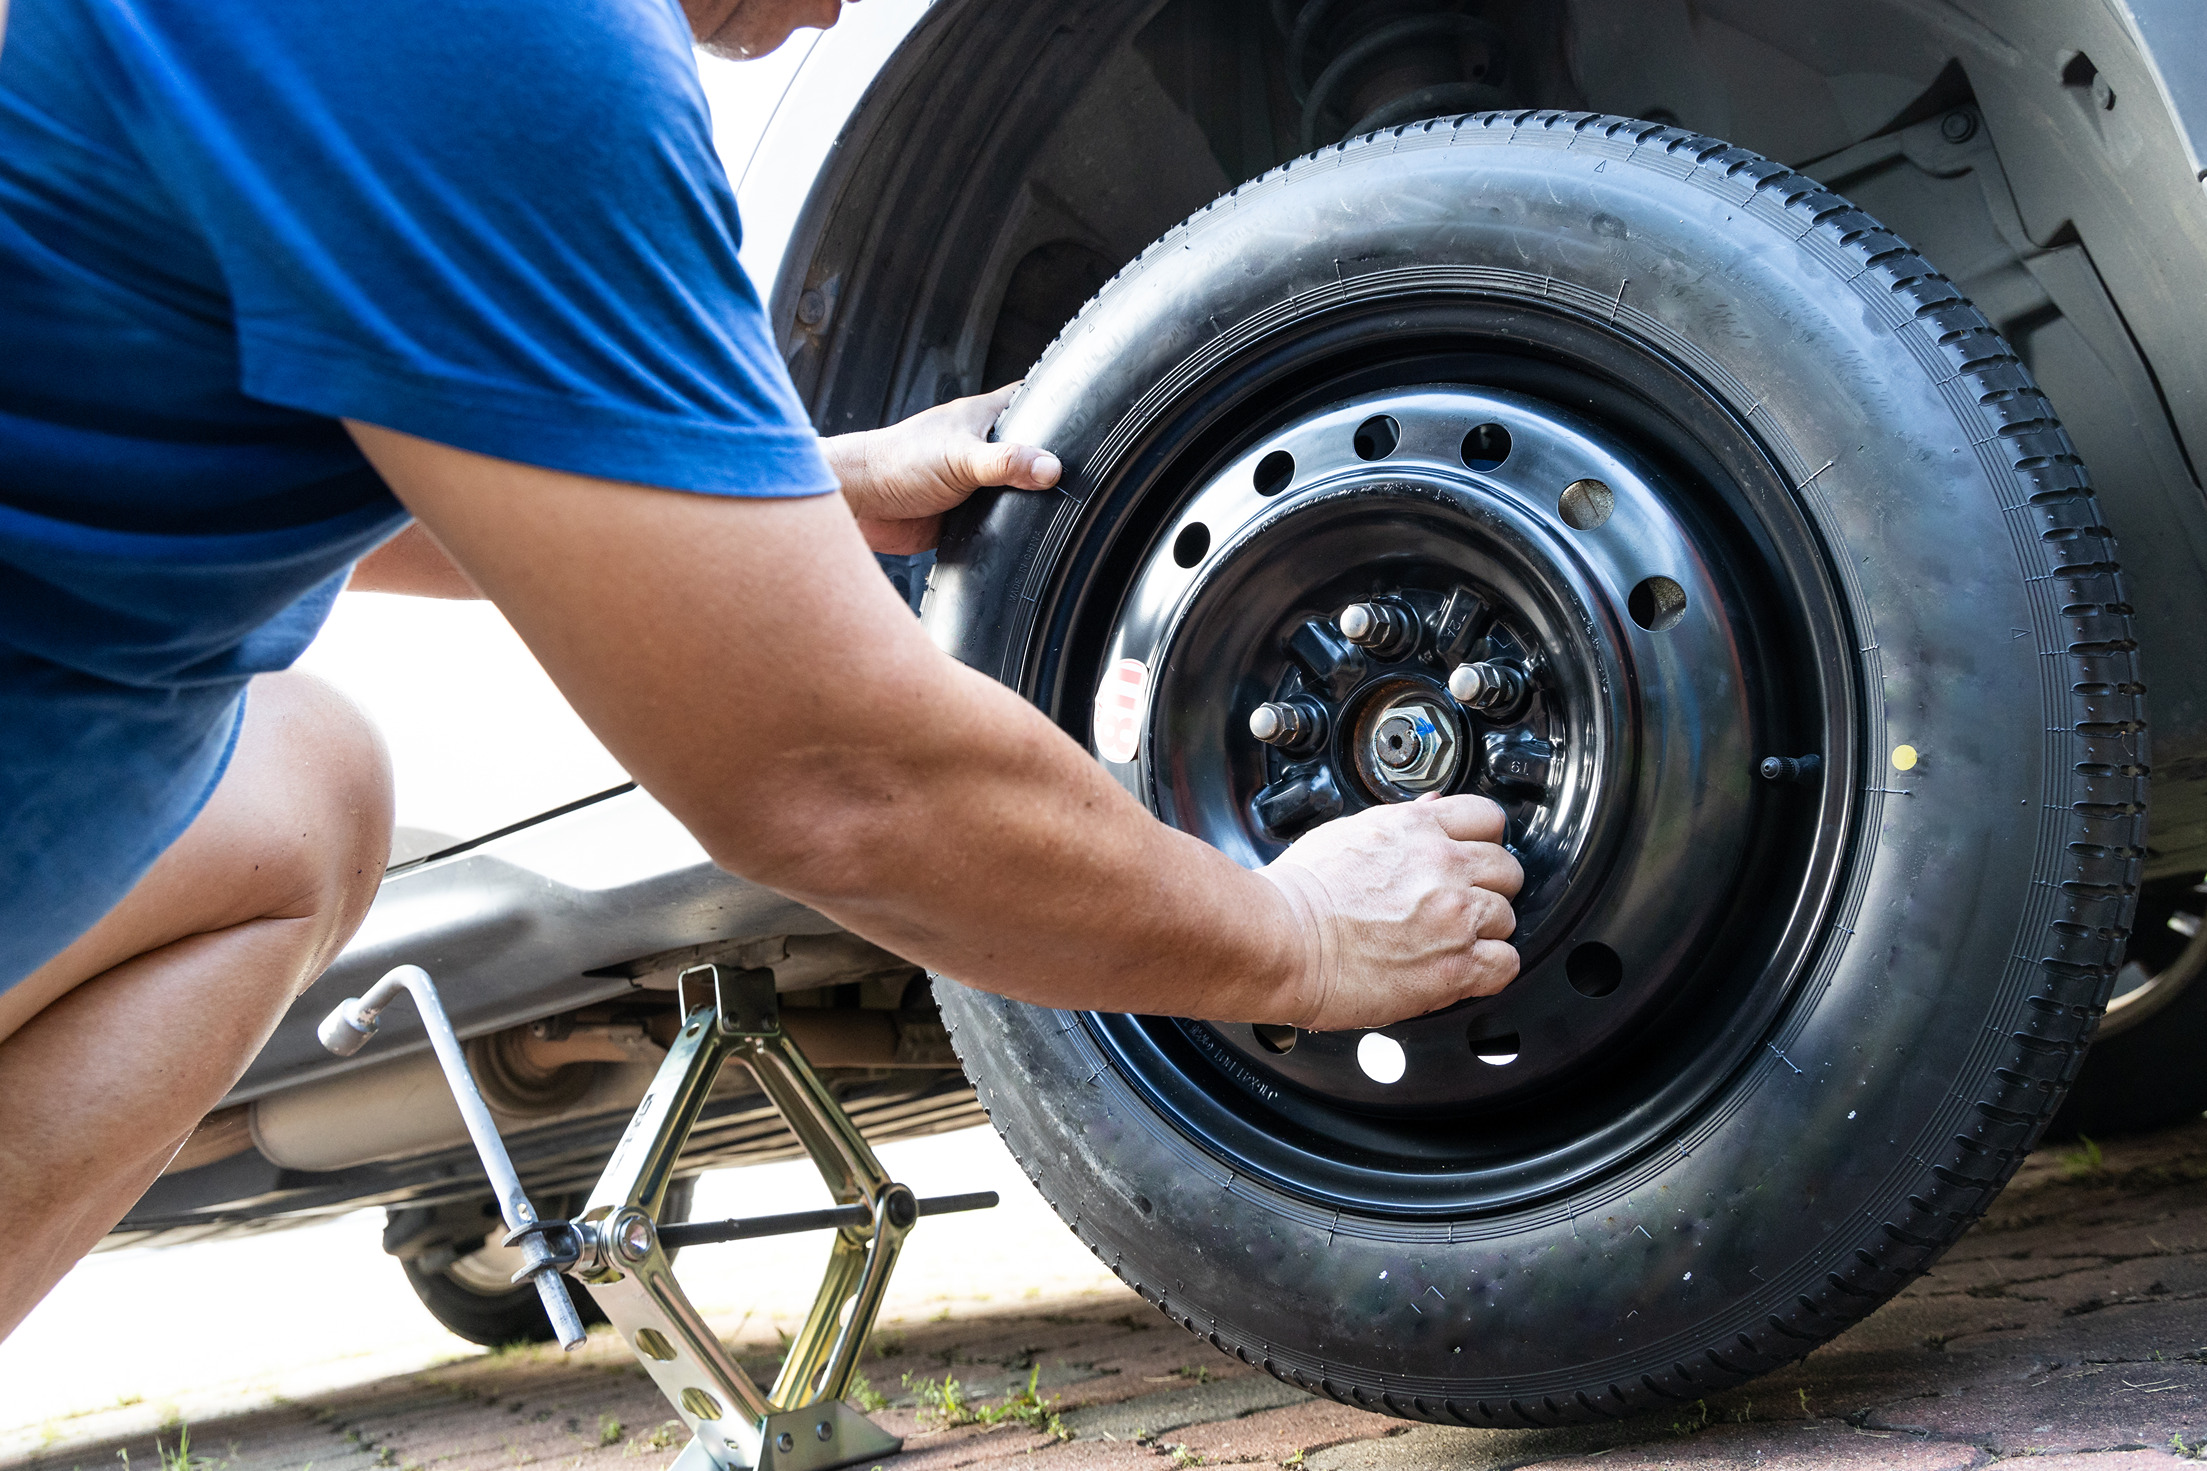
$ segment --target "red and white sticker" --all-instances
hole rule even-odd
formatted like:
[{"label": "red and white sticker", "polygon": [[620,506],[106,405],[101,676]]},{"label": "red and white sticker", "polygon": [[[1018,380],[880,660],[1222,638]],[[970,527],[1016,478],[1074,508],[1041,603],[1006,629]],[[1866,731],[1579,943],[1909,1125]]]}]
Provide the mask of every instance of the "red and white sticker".
[{"label": "red and white sticker", "polygon": [[1141,661],[1124,657],[1112,665],[1100,683],[1095,697],[1092,727],[1095,748],[1105,761],[1123,764],[1133,762],[1138,752],[1147,702],[1149,671]]}]

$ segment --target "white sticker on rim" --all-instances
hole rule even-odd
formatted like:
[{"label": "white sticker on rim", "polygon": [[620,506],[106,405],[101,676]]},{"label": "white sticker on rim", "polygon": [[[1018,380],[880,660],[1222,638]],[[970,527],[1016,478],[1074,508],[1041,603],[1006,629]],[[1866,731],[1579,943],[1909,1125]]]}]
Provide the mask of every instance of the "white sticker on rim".
[{"label": "white sticker on rim", "polygon": [[1139,750],[1141,730],[1146,713],[1149,671],[1141,661],[1124,657],[1113,664],[1100,682],[1095,696],[1092,726],[1095,749],[1105,761],[1120,764],[1132,763]]}]

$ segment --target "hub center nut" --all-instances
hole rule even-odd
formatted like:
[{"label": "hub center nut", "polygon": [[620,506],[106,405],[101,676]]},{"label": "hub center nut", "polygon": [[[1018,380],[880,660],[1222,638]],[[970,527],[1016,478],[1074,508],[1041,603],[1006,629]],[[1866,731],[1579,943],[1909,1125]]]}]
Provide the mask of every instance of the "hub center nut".
[{"label": "hub center nut", "polygon": [[1427,753],[1427,732],[1408,716],[1396,714],[1382,722],[1376,733],[1375,754],[1381,765],[1399,771],[1411,768]]},{"label": "hub center nut", "polygon": [[1416,689],[1383,702],[1367,716],[1357,755],[1371,784],[1384,797],[1391,787],[1399,794],[1419,794],[1446,785],[1456,774],[1461,746],[1452,717],[1435,696]]}]

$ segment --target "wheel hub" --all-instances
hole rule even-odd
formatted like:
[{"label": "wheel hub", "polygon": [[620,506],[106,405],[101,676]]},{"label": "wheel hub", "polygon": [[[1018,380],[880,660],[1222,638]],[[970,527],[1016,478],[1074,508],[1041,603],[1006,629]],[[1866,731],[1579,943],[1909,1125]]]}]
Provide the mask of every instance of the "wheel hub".
[{"label": "wheel hub", "polygon": [[1755,751],[1737,631],[1711,555],[1673,508],[1679,500],[1653,471],[1565,411],[1508,393],[1442,386],[1386,390],[1333,405],[1262,437],[1193,490],[1136,572],[1107,641],[1106,668],[1141,670],[1140,739],[1098,755],[1159,816],[1255,866],[1318,823],[1363,807],[1464,791],[1498,801],[1528,878],[1516,906],[1522,975],[1500,995],[1384,1029],[1384,1049],[1360,1036],[1187,1023],[1188,1038],[1240,1086],[1292,1114],[1299,1098],[1374,1114],[1435,1115],[1519,1098],[1557,1083],[1621,1045],[1671,999],[1686,956],[1713,931],[1737,887],[1733,864],[1748,850]]},{"label": "wheel hub", "polygon": [[1455,734],[1453,717],[1427,692],[1414,686],[1410,692],[1375,701],[1363,724],[1370,732],[1356,744],[1360,769],[1376,792],[1390,798],[1397,792],[1421,793],[1445,788],[1455,777],[1461,743]]}]

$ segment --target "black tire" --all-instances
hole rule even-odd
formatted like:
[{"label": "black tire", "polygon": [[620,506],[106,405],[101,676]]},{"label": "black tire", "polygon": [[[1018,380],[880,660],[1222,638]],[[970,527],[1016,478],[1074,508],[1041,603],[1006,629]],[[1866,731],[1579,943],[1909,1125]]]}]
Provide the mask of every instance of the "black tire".
[{"label": "black tire", "polygon": [[[1773,690],[1770,720],[1832,718],[1822,786],[1791,796],[1727,769],[1706,779],[1778,834],[1749,867],[1734,853],[1629,852],[1620,863],[1692,862],[1731,874],[1736,903],[1676,1006],[1537,1097],[1420,1121],[1334,1110],[1340,1131],[1290,1131],[1316,1105],[1191,1025],[1047,1011],[941,982],[942,1011],[979,1097],[1042,1194],[1123,1280],[1212,1345],[1312,1391],[1408,1418],[1482,1425],[1553,1425],[1686,1402],[1803,1356],[1920,1274],[1983,1211],[2042,1131],[2076,1072],[2121,954],[2143,854],[2144,707],[2115,551],[2071,444],[2017,356],[1947,280],[1875,221],[1798,173],[1711,138],[1619,118],[1538,111],[1413,124],[1319,151],[1232,192],[1151,247],[1088,305],[1032,371],[1000,434],[1054,448],[1068,468],[1064,494],[982,497],[948,527],[924,618],[937,641],[1088,739],[1105,623],[1191,489],[1284,421],[1374,381],[1498,383],[1671,463],[1681,509],[1794,574],[1770,618],[1842,645],[1833,668],[1788,673],[1824,691],[1797,717]],[[1153,713],[1146,738],[1164,753],[1179,736]],[[1799,949],[1769,948],[1798,909]],[[1905,774],[1889,760],[1904,743],[1924,753]]]},{"label": "black tire", "polygon": [[[400,1259],[407,1281],[430,1314],[449,1331],[466,1340],[487,1347],[556,1341],[556,1336],[535,1286],[490,1286],[505,1274],[471,1269],[468,1260],[446,1261],[428,1269],[434,1258],[415,1256]],[[670,1183],[660,1217],[661,1222],[687,1221],[696,1178],[686,1177]],[[584,1326],[597,1326],[608,1321],[583,1284],[570,1276],[566,1281]],[[581,1198],[548,1202],[543,1208],[565,1214],[581,1206]]]}]

